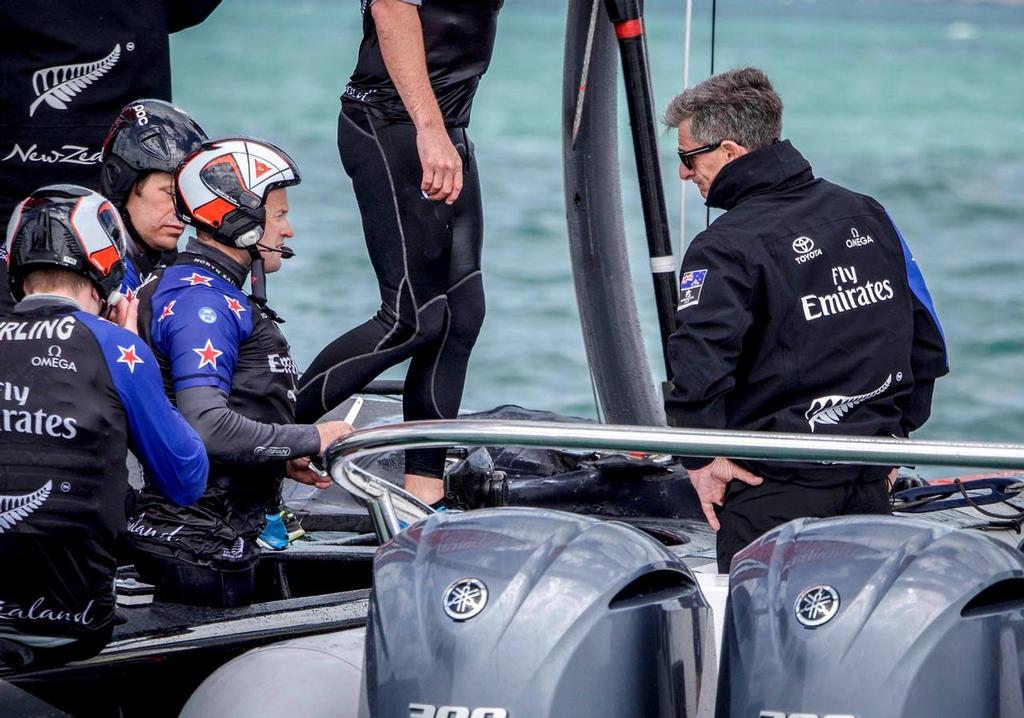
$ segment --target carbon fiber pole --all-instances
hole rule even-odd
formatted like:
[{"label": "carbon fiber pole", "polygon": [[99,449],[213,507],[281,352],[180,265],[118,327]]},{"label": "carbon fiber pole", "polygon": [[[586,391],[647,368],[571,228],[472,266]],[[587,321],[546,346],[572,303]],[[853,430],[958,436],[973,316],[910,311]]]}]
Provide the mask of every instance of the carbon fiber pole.
[{"label": "carbon fiber pole", "polygon": [[640,193],[648,245],[666,376],[671,379],[667,350],[667,340],[675,328],[675,313],[678,297],[678,291],[675,279],[676,265],[673,254],[659,162],[654,106],[648,56],[641,9],[638,0],[605,0],[608,14],[614,26],[620,50],[637,167]]},{"label": "carbon fiber pole", "polygon": [[655,388],[643,341],[629,263],[622,209],[618,155],[616,94],[617,82],[616,42],[603,0],[568,0],[563,87],[563,132],[562,137],[565,201],[570,256],[587,357],[604,420],[617,424],[664,425],[662,401]]}]

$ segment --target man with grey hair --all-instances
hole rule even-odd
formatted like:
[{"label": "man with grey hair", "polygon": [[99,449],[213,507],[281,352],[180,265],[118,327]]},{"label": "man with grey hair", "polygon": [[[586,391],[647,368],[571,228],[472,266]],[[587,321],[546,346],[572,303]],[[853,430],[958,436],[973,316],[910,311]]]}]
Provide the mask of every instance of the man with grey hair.
[{"label": "man with grey hair", "polygon": [[[948,372],[944,338],[924,279],[898,229],[879,202],[815,177],[808,163],[789,141],[781,141],[782,102],[765,74],[754,67],[717,74],[674,98],[666,111],[665,124],[677,128],[681,179],[695,182],[708,206],[727,210],[692,241],[683,259],[676,330],[668,342],[673,379],[665,410],[674,426],[847,435],[905,437],[929,418],[934,380]],[[684,460],[710,526],[717,531],[718,570],[726,572],[735,553],[768,530],[794,518],[889,512],[886,478],[892,467],[731,460],[721,457]]]}]

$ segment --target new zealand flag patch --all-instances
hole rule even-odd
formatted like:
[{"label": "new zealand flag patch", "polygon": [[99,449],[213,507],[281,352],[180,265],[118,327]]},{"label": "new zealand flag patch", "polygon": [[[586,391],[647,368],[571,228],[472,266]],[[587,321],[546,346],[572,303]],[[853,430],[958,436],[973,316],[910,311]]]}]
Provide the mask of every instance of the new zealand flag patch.
[{"label": "new zealand flag patch", "polygon": [[679,303],[676,310],[680,310],[690,306],[698,304],[702,288],[709,270],[705,269],[684,272],[680,278],[679,294]]}]

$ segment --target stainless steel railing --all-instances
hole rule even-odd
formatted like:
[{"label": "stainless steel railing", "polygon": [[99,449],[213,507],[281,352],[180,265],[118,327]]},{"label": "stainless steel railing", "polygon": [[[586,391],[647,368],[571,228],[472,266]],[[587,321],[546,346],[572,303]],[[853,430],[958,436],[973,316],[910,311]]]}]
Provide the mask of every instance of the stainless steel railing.
[{"label": "stainless steel railing", "polygon": [[393,424],[356,431],[331,448],[330,457],[355,457],[387,450],[462,445],[473,446],[500,445],[643,452],[695,456],[725,456],[733,458],[785,461],[808,461],[887,465],[932,465],[973,467],[989,469],[1024,469],[1024,444],[977,443],[776,433],[664,428],[576,423],[470,420],[442,420]]},{"label": "stainless steel railing", "polygon": [[404,491],[354,465],[350,459],[387,450],[460,445],[470,446],[497,445],[616,451],[636,451],[695,456],[725,456],[733,458],[785,461],[805,461],[892,465],[938,465],[1001,469],[1024,468],[1024,444],[970,443],[775,433],[682,429],[574,423],[468,420],[448,420],[393,424],[355,431],[328,451],[333,480],[366,504],[379,538],[384,541],[399,533],[401,522],[411,522],[428,514],[432,510]]}]

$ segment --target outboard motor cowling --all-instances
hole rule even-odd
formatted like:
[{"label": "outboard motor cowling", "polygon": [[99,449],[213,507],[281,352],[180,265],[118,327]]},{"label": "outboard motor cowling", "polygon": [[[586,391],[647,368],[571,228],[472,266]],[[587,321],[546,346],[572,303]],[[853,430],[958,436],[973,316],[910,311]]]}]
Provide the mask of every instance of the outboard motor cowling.
[{"label": "outboard motor cowling", "polygon": [[372,718],[538,718],[547,716],[632,717],[694,716],[710,619],[707,605],[690,571],[664,547],[633,527],[550,510],[505,508],[464,513],[439,513],[413,526],[380,549],[376,557],[367,633],[364,695]]},{"label": "outboard motor cowling", "polygon": [[1021,651],[1024,646],[1024,557],[1012,547],[979,532],[949,528],[934,523],[887,517],[854,517],[826,520],[796,520],[774,530],[741,551],[733,560],[724,633],[716,715],[720,718],[776,718],[829,716],[833,718],[933,718],[940,715],[961,718],[1010,718],[1024,715]]}]

